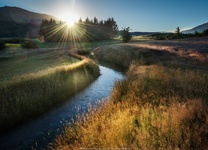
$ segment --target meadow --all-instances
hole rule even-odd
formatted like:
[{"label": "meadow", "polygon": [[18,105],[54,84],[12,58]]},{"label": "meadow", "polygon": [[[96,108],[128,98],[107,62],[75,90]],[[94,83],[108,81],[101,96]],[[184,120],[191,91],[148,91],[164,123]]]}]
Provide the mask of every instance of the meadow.
[{"label": "meadow", "polygon": [[58,48],[49,48],[27,49],[23,49],[18,45],[12,44],[8,44],[6,50],[1,51],[0,66],[0,132],[4,132],[6,130],[32,118],[52,108],[56,104],[60,103],[67,99],[71,96],[77,93],[84,88],[95,79],[99,76],[99,69],[96,63],[95,63],[89,59],[77,56],[73,54],[69,50],[65,50]]},{"label": "meadow", "polygon": [[102,107],[91,108],[88,114],[81,115],[73,125],[66,127],[62,135],[58,136],[55,141],[48,146],[49,149],[62,149],[99,148],[105,148],[148,149],[207,149],[208,145],[208,105],[207,101],[208,95],[208,57],[207,48],[208,46],[207,37],[201,38],[165,41],[146,40],[142,41],[138,37],[131,42],[125,44],[121,43],[110,45],[106,45],[95,48],[93,52],[98,60],[105,61],[122,66],[126,71],[126,80],[116,82],[110,98],[106,101],[102,103]]}]

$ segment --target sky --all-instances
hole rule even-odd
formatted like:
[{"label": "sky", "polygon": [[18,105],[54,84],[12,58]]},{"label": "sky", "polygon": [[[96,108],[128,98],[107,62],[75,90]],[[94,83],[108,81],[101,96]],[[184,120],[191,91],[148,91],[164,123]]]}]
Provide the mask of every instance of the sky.
[{"label": "sky", "polygon": [[72,18],[77,21],[80,17],[84,20],[87,16],[92,20],[95,16],[100,20],[105,20],[112,16],[117,23],[120,29],[126,27],[130,27],[131,31],[156,32],[170,31],[174,31],[178,26],[182,30],[189,29],[204,23],[208,23],[208,0],[0,0],[0,7],[7,6],[13,6],[20,7],[29,11],[52,15],[58,17],[62,19]]}]

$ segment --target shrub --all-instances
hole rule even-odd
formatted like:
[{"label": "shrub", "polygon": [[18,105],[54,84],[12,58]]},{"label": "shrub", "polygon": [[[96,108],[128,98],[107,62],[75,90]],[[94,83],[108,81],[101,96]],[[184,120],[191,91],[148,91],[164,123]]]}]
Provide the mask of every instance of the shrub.
[{"label": "shrub", "polygon": [[89,55],[90,53],[90,51],[88,50],[79,50],[76,52],[80,55]]},{"label": "shrub", "polygon": [[0,50],[6,49],[5,48],[5,42],[4,41],[0,41]]},{"label": "shrub", "polygon": [[29,40],[30,41],[26,41],[22,44],[22,48],[30,49],[34,48],[38,48],[37,44],[33,41]]},{"label": "shrub", "polygon": [[158,36],[157,35],[156,40],[165,40],[165,37],[163,36]]}]

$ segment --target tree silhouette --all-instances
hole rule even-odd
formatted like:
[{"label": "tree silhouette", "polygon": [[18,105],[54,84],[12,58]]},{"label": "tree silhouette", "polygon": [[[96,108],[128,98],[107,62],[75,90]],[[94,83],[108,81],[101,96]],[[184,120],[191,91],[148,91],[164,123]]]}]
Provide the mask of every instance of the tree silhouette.
[{"label": "tree silhouette", "polygon": [[207,29],[203,31],[203,35],[208,36],[208,29]]},{"label": "tree silhouette", "polygon": [[94,22],[93,22],[96,26],[98,24],[98,20],[95,16],[94,18]]},{"label": "tree silhouette", "polygon": [[64,40],[67,41],[77,40],[82,41],[95,41],[111,39],[117,35],[118,30],[118,26],[114,18],[109,18],[106,20],[100,20],[99,22],[98,18],[94,17],[95,18],[90,20],[88,16],[84,21],[80,18],[78,22],[74,25],[76,26],[76,30],[68,28],[67,27],[64,22],[55,23],[57,22],[51,18],[48,22],[48,20],[42,20],[42,21],[39,32],[40,36],[43,36],[46,42],[59,42],[64,36]]},{"label": "tree silhouette", "polygon": [[130,27],[126,27],[128,28],[123,28],[122,32],[121,30],[122,41],[125,42],[129,42],[130,41],[132,37],[129,31],[130,29]]},{"label": "tree silhouette", "polygon": [[85,20],[85,24],[90,24],[90,19],[87,17]]},{"label": "tree silhouette", "polygon": [[103,26],[104,25],[104,21],[102,20],[100,20],[99,23],[100,26]]},{"label": "tree silhouette", "polygon": [[115,22],[114,18],[108,18],[105,22],[104,20],[105,31],[107,32],[104,32],[108,34],[105,36],[112,38],[117,35],[118,29],[117,23]]},{"label": "tree silhouette", "polygon": [[84,23],[83,22],[81,18],[81,16],[78,22],[80,24]]},{"label": "tree silhouette", "polygon": [[57,26],[61,25],[61,21],[58,25],[55,20],[51,18],[50,21],[46,20],[42,20],[41,26],[40,27],[39,34],[42,36],[44,36],[45,41],[50,42],[56,42],[58,37],[57,34],[59,33],[53,33],[52,35],[52,33],[57,27]]},{"label": "tree silhouette", "polygon": [[178,35],[182,34],[180,32],[180,28],[178,26],[175,31],[177,35]]}]

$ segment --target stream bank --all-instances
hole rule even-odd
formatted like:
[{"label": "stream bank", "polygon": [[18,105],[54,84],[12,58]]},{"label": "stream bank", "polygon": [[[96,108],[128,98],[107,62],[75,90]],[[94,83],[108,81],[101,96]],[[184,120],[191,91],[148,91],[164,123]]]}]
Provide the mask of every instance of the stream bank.
[{"label": "stream bank", "polygon": [[61,133],[63,128],[67,125],[71,123],[71,119],[76,119],[76,116],[83,113],[88,111],[89,107],[96,105],[100,100],[105,99],[110,95],[115,82],[115,81],[124,79],[123,73],[112,69],[103,66],[99,66],[100,72],[101,75],[91,84],[82,91],[78,93],[74,96],[70,98],[66,101],[52,110],[29,122],[19,127],[0,137],[0,149],[6,150],[15,149],[41,149],[47,147],[48,143],[52,142],[55,137]]},{"label": "stream bank", "polygon": [[12,80],[5,81],[1,81],[0,92],[0,133],[6,132],[12,128],[18,125],[28,121],[49,110],[59,103],[61,103],[69,97],[76,94],[87,86],[99,76],[99,67],[92,61],[87,59],[83,59],[76,63],[71,65],[52,68],[38,72],[33,74],[29,74]]}]

